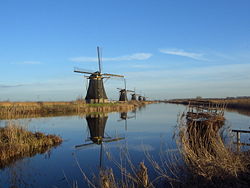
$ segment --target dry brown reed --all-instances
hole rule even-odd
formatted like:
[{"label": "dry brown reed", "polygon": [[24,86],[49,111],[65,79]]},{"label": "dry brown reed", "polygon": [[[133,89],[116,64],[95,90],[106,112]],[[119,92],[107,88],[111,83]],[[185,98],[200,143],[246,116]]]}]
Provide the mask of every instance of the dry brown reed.
[{"label": "dry brown reed", "polygon": [[[77,159],[76,160],[77,165],[79,168],[83,177],[83,178],[87,183],[89,187],[96,188],[152,188],[154,187],[149,178],[148,173],[148,169],[145,165],[144,162],[140,162],[140,163],[137,168],[130,159],[129,155],[126,150],[121,150],[120,157],[120,161],[115,160],[107,153],[109,160],[113,161],[115,165],[119,169],[120,173],[120,177],[118,178],[117,179],[118,173],[116,176],[114,173],[112,168],[105,168],[101,167],[97,176],[95,175],[91,178],[87,176],[83,169],[81,167]],[[125,167],[124,164],[125,160],[127,164]]]},{"label": "dry brown reed", "polygon": [[233,176],[237,177],[239,173],[246,171],[246,164],[241,160],[240,156],[236,154],[227,147],[225,146],[223,141],[219,133],[219,129],[215,123],[215,121],[208,121],[202,122],[193,121],[188,123],[183,119],[184,115],[179,121],[179,138],[178,142],[180,149],[180,151],[188,167],[193,173],[204,177],[210,179],[215,176],[218,177],[225,178],[229,176]]},{"label": "dry brown reed", "polygon": [[187,185],[194,186],[227,187],[245,187],[250,181],[250,177],[246,178],[250,171],[249,165],[250,160],[248,155],[248,160],[244,153],[235,153],[230,145],[226,145],[221,135],[222,127],[224,126],[223,113],[211,113],[207,114],[202,112],[198,113],[192,113],[188,112],[181,115],[178,120],[178,126],[177,143],[181,154],[189,175],[189,179],[183,182]]},{"label": "dry brown reed", "polygon": [[81,101],[73,101],[71,102],[0,102],[0,119],[26,118],[29,117],[41,117],[55,115],[53,116],[67,115],[69,114],[74,115],[95,112],[117,112],[134,110],[136,108],[143,105],[150,103],[150,102],[139,102],[117,103],[94,104],[87,104]]},{"label": "dry brown reed", "polygon": [[16,160],[25,156],[31,156],[37,153],[43,153],[53,146],[55,146],[61,143],[62,139],[58,136],[54,135],[46,135],[40,132],[37,132],[33,133],[27,130],[27,128],[16,123],[11,121],[4,127],[0,128],[0,167],[3,167],[8,164]]}]

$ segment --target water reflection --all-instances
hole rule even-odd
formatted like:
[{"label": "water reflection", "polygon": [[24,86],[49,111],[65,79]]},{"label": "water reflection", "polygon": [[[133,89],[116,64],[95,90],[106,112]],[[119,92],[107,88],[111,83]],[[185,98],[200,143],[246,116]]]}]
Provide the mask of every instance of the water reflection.
[{"label": "water reflection", "polygon": [[125,129],[127,132],[127,120],[129,119],[136,118],[136,110],[132,111],[133,113],[133,115],[129,116],[128,117],[128,112],[121,112],[120,115],[120,119],[117,121],[124,121],[125,123]]},{"label": "water reflection", "polygon": [[92,147],[90,146],[98,145],[100,146],[99,159],[99,167],[102,168],[103,152],[103,143],[106,143],[113,142],[125,139],[125,137],[121,137],[115,136],[112,137],[108,135],[105,131],[106,123],[108,118],[108,114],[104,113],[100,113],[96,114],[90,114],[86,116],[86,118],[88,129],[88,136],[86,140],[85,139],[85,143],[78,145],[75,146],[76,149],[83,149],[87,147]]},{"label": "water reflection", "polygon": [[236,112],[243,115],[250,116],[250,111],[248,109],[238,108],[237,109],[231,108],[227,108],[227,111],[232,112]]}]

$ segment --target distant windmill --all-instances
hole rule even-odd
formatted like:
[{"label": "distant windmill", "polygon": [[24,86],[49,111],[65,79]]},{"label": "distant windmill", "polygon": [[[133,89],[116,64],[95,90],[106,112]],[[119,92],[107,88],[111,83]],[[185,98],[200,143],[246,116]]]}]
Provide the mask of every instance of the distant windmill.
[{"label": "distant windmill", "polygon": [[139,95],[138,100],[141,101],[143,100],[143,96]]},{"label": "distant windmill", "polygon": [[125,88],[124,89],[120,88],[117,88],[119,91],[120,92],[119,101],[128,101],[127,94],[129,92],[135,92],[131,90],[127,90],[126,87],[126,81],[124,78],[124,82]]},{"label": "distant windmill", "polygon": [[123,78],[125,76],[120,75],[104,73],[103,74],[101,68],[101,64],[100,51],[98,46],[97,48],[98,60],[99,70],[95,72],[91,72],[82,70],[78,68],[75,68],[73,72],[85,74],[89,74],[91,75],[86,77],[89,79],[89,83],[87,91],[87,95],[86,95],[85,99],[87,103],[104,103],[108,102],[108,98],[105,91],[103,81],[103,79],[113,77],[119,77]]},{"label": "distant windmill", "polygon": [[81,149],[89,147],[96,145],[100,145],[101,147],[100,146],[99,165],[101,169],[102,167],[103,149],[103,143],[107,143],[122,140],[126,138],[122,137],[116,137],[112,138],[109,136],[105,136],[105,128],[108,117],[107,114],[103,114],[105,113],[101,114],[91,114],[86,116],[87,125],[88,125],[89,134],[87,139],[86,139],[84,144],[76,145],[75,148],[77,149]]},{"label": "distant windmill", "polygon": [[132,94],[131,95],[131,100],[136,101],[134,100],[138,100],[136,98],[136,94],[134,93]]},{"label": "distant windmill", "polygon": [[131,94],[131,99],[132,101],[136,101],[137,100],[137,96],[139,96],[139,94],[136,94],[136,89],[134,87],[134,93]]}]

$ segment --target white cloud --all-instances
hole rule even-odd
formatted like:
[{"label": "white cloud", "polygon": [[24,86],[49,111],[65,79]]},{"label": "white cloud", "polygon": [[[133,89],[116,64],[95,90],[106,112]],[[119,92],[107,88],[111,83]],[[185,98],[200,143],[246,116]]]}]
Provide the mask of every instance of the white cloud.
[{"label": "white cloud", "polygon": [[[122,61],[139,60],[144,60],[148,59],[153,55],[150,53],[134,53],[136,54],[127,55],[116,57],[102,58],[102,61]],[[74,58],[70,58],[69,60],[75,62],[95,62],[97,61],[97,57],[72,57]]]},{"label": "white cloud", "polygon": [[41,62],[37,61],[25,61],[21,64],[24,64],[35,65],[42,64]]},{"label": "white cloud", "polygon": [[191,58],[197,60],[205,60],[204,56],[203,58],[204,54],[191,52],[187,52],[181,49],[160,49],[160,53],[161,52],[165,54],[180,56]]},{"label": "white cloud", "polygon": [[13,88],[25,86],[24,84],[12,85],[6,85],[0,84],[0,88]]},{"label": "white cloud", "polygon": [[36,65],[43,64],[41,62],[37,61],[25,61],[21,62],[13,63],[10,64],[23,65]]}]

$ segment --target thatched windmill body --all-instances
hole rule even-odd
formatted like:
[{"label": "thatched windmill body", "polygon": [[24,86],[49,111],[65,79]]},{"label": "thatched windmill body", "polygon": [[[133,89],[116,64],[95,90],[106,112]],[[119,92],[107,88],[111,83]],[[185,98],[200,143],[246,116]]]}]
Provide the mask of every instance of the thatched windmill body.
[{"label": "thatched windmill body", "polygon": [[75,68],[74,72],[79,73],[85,74],[89,74],[91,75],[86,77],[89,79],[89,83],[86,96],[85,99],[87,103],[104,103],[108,102],[108,98],[106,94],[104,86],[103,79],[107,79],[111,77],[119,77],[123,78],[125,76],[120,75],[104,73],[102,73],[101,66],[101,60],[100,56],[99,47],[97,47],[98,60],[99,70],[95,72],[90,72]]}]

